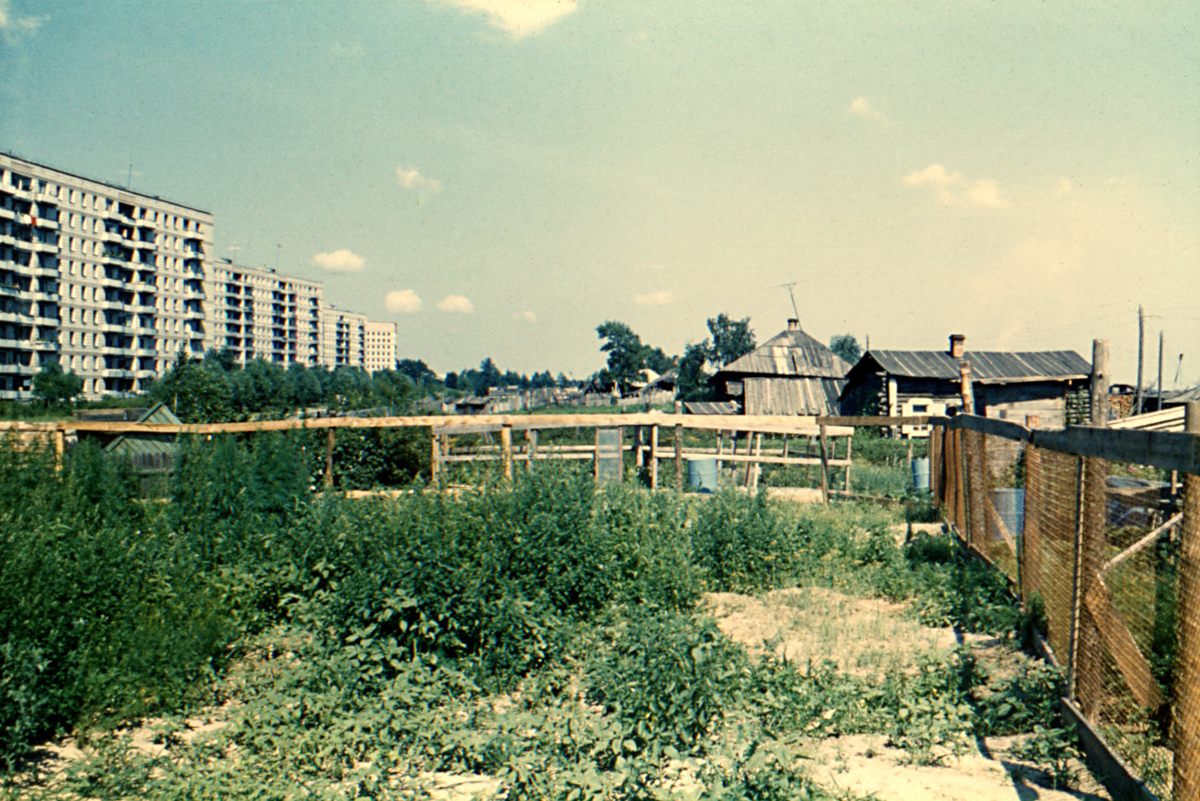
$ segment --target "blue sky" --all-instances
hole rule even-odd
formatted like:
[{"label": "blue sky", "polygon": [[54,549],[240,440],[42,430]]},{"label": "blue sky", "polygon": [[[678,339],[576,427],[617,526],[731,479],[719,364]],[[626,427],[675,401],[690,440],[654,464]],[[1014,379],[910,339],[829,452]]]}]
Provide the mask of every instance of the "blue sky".
[{"label": "blue sky", "polygon": [[398,323],[400,356],[423,358],[438,371],[457,370],[491,357],[504,369],[586,375],[604,365],[595,327],[619,319],[670,354],[705,336],[708,316],[749,317],[760,342],[782,330],[793,309],[784,284],[792,282],[803,328],[823,341],[845,332],[887,349],[942,349],[949,333],[966,333],[968,349],[1073,349],[1090,358],[1092,338],[1109,338],[1117,381],[1134,380],[1138,304],[1148,313],[1148,378],[1154,378],[1158,330],[1165,331],[1168,389],[1183,352],[1180,384],[1200,381],[1200,91],[1200,4],[1180,2],[733,2],[729,0],[427,0],[356,2],[0,0],[0,150],[208,210],[215,215],[215,255],[324,281],[330,302]]}]

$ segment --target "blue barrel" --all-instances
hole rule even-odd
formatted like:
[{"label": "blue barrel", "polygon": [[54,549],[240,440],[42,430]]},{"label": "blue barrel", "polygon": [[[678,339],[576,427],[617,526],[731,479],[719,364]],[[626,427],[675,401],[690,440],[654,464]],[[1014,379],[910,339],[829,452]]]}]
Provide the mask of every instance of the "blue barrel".
[{"label": "blue barrel", "polygon": [[713,493],[717,491],[718,480],[717,460],[710,458],[688,459],[688,485],[690,490],[705,493]]},{"label": "blue barrel", "polygon": [[1010,533],[1016,538],[1023,533],[1024,513],[1024,502],[1025,490],[1020,488],[1002,488],[992,490],[992,500],[994,508]]},{"label": "blue barrel", "polygon": [[917,458],[912,460],[911,465],[914,490],[928,490],[930,487],[930,460],[927,458]]}]

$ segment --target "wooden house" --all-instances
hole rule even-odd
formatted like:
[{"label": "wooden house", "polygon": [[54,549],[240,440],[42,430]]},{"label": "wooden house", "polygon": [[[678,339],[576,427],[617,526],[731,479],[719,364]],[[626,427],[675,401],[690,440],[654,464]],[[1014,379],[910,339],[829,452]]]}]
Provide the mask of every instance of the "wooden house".
[{"label": "wooden house", "polygon": [[[881,415],[888,416],[943,415],[963,409],[964,385],[972,401],[975,414],[1043,427],[1062,427],[1086,412],[1086,400],[1091,364],[1074,351],[1007,352],[970,352],[964,350],[965,336],[952,335],[948,351],[869,350],[849,372],[840,401],[842,415]],[[928,436],[928,427],[903,427],[901,433],[911,436]],[[963,365],[968,366],[965,386]]]},{"label": "wooden house", "polygon": [[749,353],[724,366],[709,381],[716,390],[716,401],[739,401],[745,415],[834,415],[838,413],[838,399],[844,386],[844,378],[852,367],[823,344],[801,330],[798,320],[789,319],[787,329]]}]

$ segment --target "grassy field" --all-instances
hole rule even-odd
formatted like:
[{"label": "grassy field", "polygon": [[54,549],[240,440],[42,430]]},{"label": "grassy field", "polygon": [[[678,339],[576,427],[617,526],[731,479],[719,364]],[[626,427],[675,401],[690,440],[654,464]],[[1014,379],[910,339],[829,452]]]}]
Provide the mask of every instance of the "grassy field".
[{"label": "grassy field", "polygon": [[[167,503],[139,500],[136,480],[87,446],[74,450],[58,472],[47,454],[0,448],[0,761],[4,794],[24,798],[420,798],[435,790],[453,797],[774,799],[855,797],[816,776],[810,752],[829,738],[876,735],[907,764],[933,766],[954,762],[977,737],[1033,732],[1024,742],[1052,782],[1072,782],[1071,735],[1054,727],[1058,674],[1014,655],[1023,623],[1001,579],[965,557],[945,534],[903,534],[902,519],[873,507],[806,508],[731,491],[696,499],[624,485],[593,486],[587,471],[547,464],[515,481],[451,495],[423,491],[381,501],[312,496],[313,472],[302,437],[271,434],[248,440],[221,437],[185,445]],[[1006,669],[995,671],[930,627],[987,633]],[[756,603],[771,607],[772,627],[741,637],[730,622]],[[65,737],[79,748],[64,759],[47,758]]]}]

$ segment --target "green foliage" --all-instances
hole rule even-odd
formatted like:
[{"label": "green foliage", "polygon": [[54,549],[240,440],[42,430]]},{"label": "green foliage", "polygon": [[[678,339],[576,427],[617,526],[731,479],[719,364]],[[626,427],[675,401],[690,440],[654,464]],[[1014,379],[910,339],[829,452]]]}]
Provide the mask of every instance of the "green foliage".
[{"label": "green foliage", "polygon": [[708,318],[707,324],[712,340],[705,340],[705,350],[709,361],[719,367],[723,367],[755,349],[755,337],[749,325],[750,317],[735,321],[722,312],[715,318]]},{"label": "green foliage", "polygon": [[1074,729],[1054,728],[1046,727],[1040,724],[1034,724],[1032,736],[1024,740],[1010,749],[1010,754],[1016,758],[1034,763],[1045,772],[1046,783],[1054,790],[1069,790],[1078,786],[1080,772],[1078,766],[1082,759],[1078,744],[1078,736]]},{"label": "green foliage", "polygon": [[55,359],[44,364],[34,377],[32,383],[33,393],[48,404],[53,403],[57,404],[69,402],[83,391],[83,379],[76,375],[74,371],[65,374],[59,362]]},{"label": "green foliage", "polygon": [[959,756],[964,752],[968,739],[974,728],[975,712],[966,695],[972,684],[973,661],[969,655],[956,651],[943,660],[932,656],[919,656],[915,673],[899,673],[892,676],[895,708],[893,721],[888,732],[890,743],[905,750],[911,763],[919,765],[939,765],[951,756]]},{"label": "green foliage", "polygon": [[836,335],[831,338],[829,345],[829,349],[835,354],[851,365],[855,365],[861,357],[863,352],[861,347],[854,335],[848,333],[841,335]]},{"label": "green foliage", "polygon": [[597,336],[606,342],[601,346],[601,351],[608,354],[607,365],[603,380],[617,383],[623,392],[629,391],[633,384],[643,381],[648,357],[651,350],[627,324],[615,321],[608,321],[597,327]]},{"label": "green foliage", "polygon": [[[545,465],[506,484],[455,494],[416,491],[391,499],[352,500],[312,492],[324,460],[324,431],[182,439],[169,504],[141,502],[131,476],[86,445],[69,452],[60,472],[47,450],[0,447],[0,765],[10,770],[36,741],[70,731],[88,733],[95,750],[43,795],[164,798],[419,797],[429,771],[485,773],[500,781],[495,793],[511,798],[640,799],[668,797],[683,776],[699,781],[703,799],[826,798],[799,765],[801,738],[884,732],[915,762],[934,765],[957,753],[969,736],[1052,726],[1061,680],[1056,672],[1034,665],[1000,678],[987,677],[967,652],[927,655],[913,665],[851,675],[830,662],[793,663],[771,649],[753,658],[694,608],[702,589],[756,591],[802,584],[909,599],[929,620],[1000,632],[1013,602],[948,535],[919,535],[899,547],[887,512],[852,505],[798,510],[747,494],[725,493],[701,500],[616,485],[595,486],[585,470]],[[167,716],[157,731],[161,755],[134,749],[128,737],[101,733],[120,722],[186,708],[194,702],[229,717],[228,726],[207,736],[185,738],[181,718]],[[339,431],[339,460],[353,466],[336,476],[338,487],[380,482],[372,451],[393,446]],[[396,448],[428,451],[428,443],[397,441]]]},{"label": "green foliage", "polygon": [[652,608],[633,607],[608,630],[609,646],[592,665],[589,697],[620,718],[634,750],[658,754],[668,747],[687,753],[702,752],[708,734],[740,696],[747,665],[745,653],[718,630],[713,619]]}]

